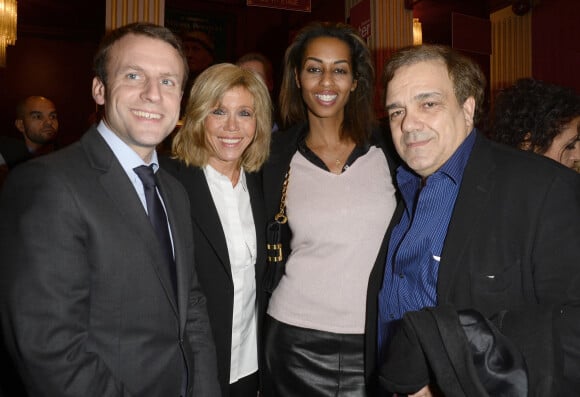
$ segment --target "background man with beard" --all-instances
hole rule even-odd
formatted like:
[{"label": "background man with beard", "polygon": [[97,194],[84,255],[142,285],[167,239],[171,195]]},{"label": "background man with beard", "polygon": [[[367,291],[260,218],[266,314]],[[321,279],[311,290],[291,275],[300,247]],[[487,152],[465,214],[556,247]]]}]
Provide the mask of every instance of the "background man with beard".
[{"label": "background man with beard", "polygon": [[22,133],[24,140],[6,139],[0,141],[0,155],[3,159],[0,158],[0,164],[4,163],[10,168],[21,162],[33,157],[50,152],[54,150],[54,142],[57,135],[59,126],[56,107],[54,103],[48,98],[41,96],[30,96],[19,102],[17,107],[15,125],[18,130]]},{"label": "background man with beard", "polygon": [[52,101],[42,96],[30,96],[19,102],[16,111],[15,127],[22,133],[24,140],[7,137],[0,137],[0,188],[9,170],[20,163],[34,157],[54,151],[54,141],[58,132],[58,119],[55,105]]}]

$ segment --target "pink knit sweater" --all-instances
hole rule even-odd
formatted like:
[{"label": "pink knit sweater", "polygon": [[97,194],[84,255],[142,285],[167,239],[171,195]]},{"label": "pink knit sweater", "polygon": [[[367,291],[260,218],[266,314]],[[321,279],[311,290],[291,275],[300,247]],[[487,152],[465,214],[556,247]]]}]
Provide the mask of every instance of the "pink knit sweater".
[{"label": "pink knit sweater", "polygon": [[286,272],[272,296],[269,306],[268,313],[279,321],[301,327],[337,333],[364,333],[364,326],[368,278],[377,256],[382,240],[395,208],[395,192],[386,160],[382,150],[372,146],[368,153],[356,160],[351,167],[338,176],[314,165],[297,152],[292,158],[286,205],[289,224],[293,234],[291,243],[292,251],[286,266]]}]

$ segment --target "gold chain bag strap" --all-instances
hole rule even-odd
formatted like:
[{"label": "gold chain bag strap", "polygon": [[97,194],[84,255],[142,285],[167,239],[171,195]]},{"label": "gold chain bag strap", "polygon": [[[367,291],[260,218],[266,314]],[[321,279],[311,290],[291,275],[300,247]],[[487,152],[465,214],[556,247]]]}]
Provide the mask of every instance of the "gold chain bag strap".
[{"label": "gold chain bag strap", "polygon": [[286,195],[289,178],[290,170],[289,168],[285,175],[282,187],[282,191],[279,210],[272,221],[269,222],[267,228],[267,268],[265,278],[265,288],[270,293],[274,290],[284,273],[285,268],[286,256],[283,251],[283,234],[288,233],[287,216],[285,215],[286,203]]}]

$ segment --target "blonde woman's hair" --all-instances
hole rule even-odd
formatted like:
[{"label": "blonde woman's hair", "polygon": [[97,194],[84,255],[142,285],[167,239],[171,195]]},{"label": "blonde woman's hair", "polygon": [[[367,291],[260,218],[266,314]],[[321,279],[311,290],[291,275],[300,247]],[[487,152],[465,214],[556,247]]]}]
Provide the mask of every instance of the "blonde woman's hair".
[{"label": "blonde woman's hair", "polygon": [[222,63],[211,66],[202,72],[196,79],[191,89],[185,112],[183,125],[176,134],[173,140],[172,147],[173,157],[182,161],[188,165],[202,167],[206,165],[212,153],[212,149],[207,142],[204,123],[206,118],[215,107],[219,106],[226,92],[237,87],[241,87],[247,90],[253,98],[254,104],[254,116],[256,120],[256,129],[254,139],[241,156],[241,165],[245,171],[252,172],[258,171],[268,157],[272,126],[272,106],[268,89],[262,80],[253,73],[230,63]]}]

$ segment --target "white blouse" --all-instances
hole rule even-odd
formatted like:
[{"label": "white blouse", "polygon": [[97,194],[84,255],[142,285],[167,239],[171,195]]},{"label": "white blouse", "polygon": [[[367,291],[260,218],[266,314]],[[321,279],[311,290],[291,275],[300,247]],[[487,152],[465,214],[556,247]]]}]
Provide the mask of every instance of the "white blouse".
[{"label": "white blouse", "polygon": [[205,165],[204,172],[214,203],[217,209],[221,224],[226,240],[234,288],[230,374],[230,384],[257,371],[258,367],[257,348],[257,328],[255,266],[257,251],[256,234],[249,194],[243,169],[240,172],[240,179],[234,188],[229,178],[215,170],[211,165]]}]

